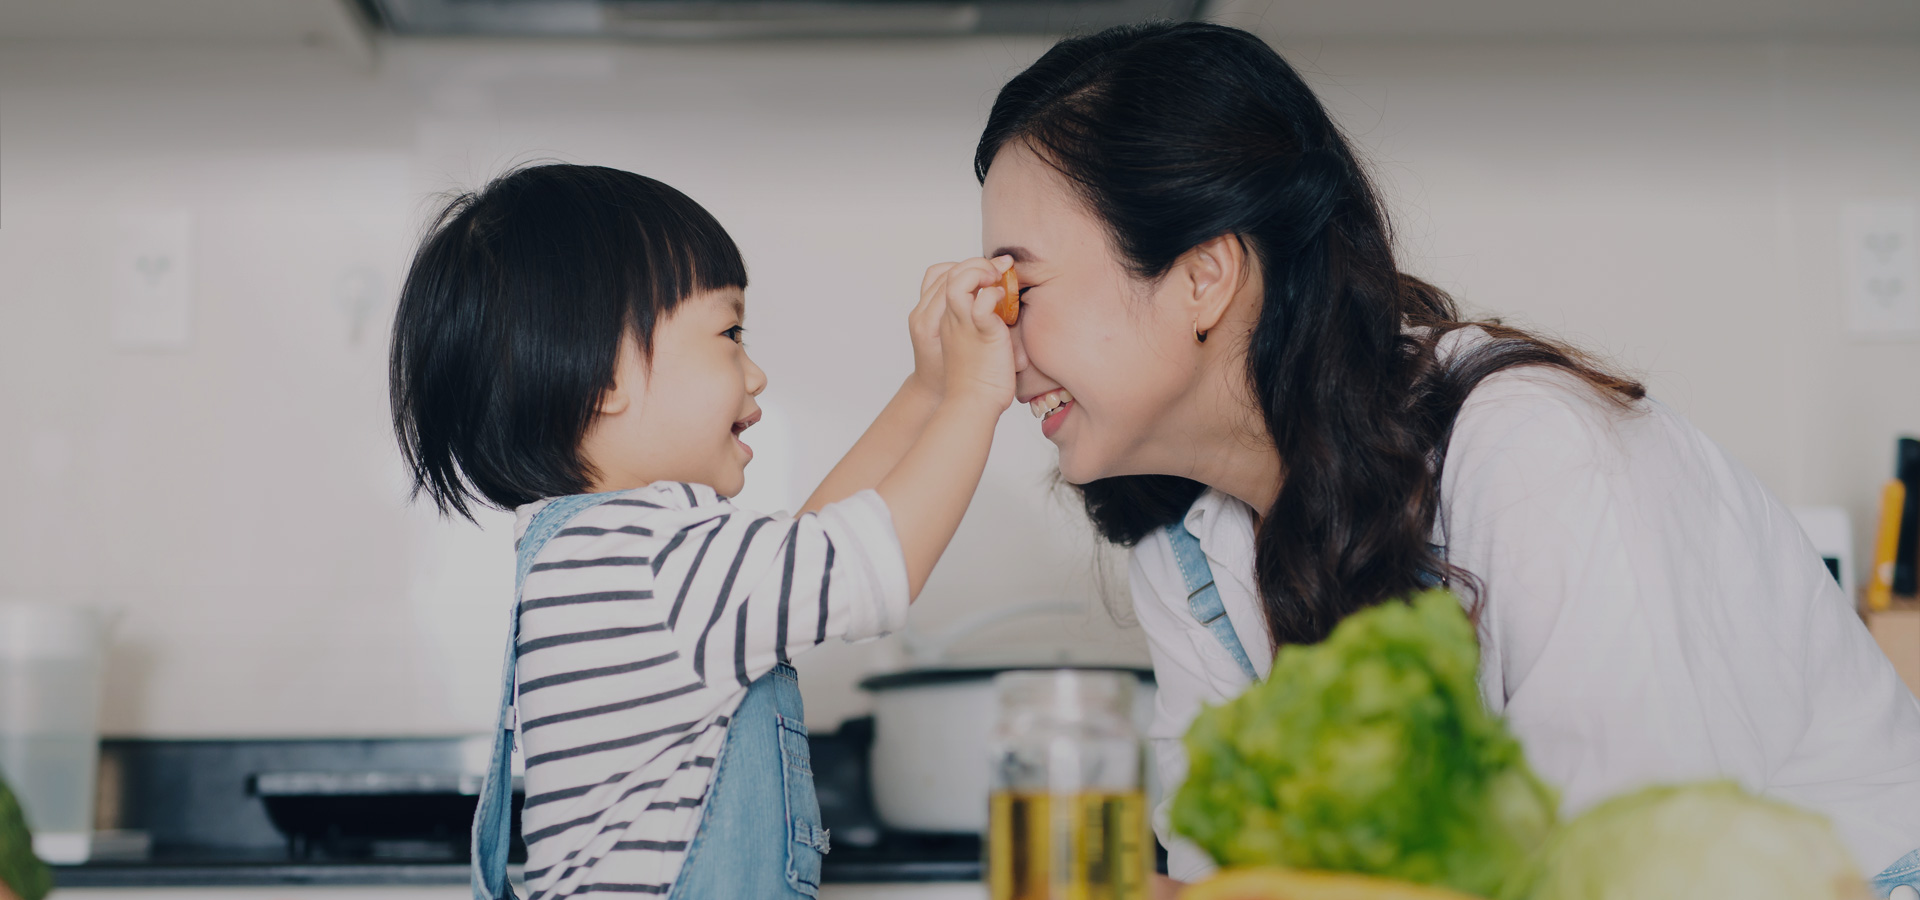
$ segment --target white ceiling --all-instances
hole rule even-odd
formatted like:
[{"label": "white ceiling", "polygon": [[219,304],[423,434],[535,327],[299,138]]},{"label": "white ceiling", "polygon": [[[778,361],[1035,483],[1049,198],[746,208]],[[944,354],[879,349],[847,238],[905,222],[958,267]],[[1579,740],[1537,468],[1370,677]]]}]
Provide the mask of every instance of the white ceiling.
[{"label": "white ceiling", "polygon": [[[1214,0],[1215,17],[1279,38],[1344,37],[1395,39],[1517,37],[1835,37],[1912,39],[1920,36],[1920,0]],[[0,40],[122,40],[359,41],[359,18],[348,0],[0,0]]]}]

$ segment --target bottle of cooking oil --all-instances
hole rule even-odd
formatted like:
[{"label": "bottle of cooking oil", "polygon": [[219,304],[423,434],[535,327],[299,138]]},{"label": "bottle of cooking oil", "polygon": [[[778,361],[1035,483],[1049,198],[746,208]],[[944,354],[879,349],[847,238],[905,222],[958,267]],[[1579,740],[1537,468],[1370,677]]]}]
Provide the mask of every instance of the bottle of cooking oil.
[{"label": "bottle of cooking oil", "polygon": [[1145,900],[1154,857],[1144,785],[1144,752],[1131,715],[1136,676],[1129,672],[1089,670],[1013,671],[995,677],[999,714],[992,749],[992,788],[985,865],[991,900]]}]

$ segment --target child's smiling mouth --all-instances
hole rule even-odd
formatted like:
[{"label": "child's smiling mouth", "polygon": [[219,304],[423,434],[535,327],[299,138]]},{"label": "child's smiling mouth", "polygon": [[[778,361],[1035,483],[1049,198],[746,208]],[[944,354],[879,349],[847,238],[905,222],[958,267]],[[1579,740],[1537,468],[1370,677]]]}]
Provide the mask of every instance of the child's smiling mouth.
[{"label": "child's smiling mouth", "polygon": [[740,435],[747,429],[761,420],[763,411],[755,410],[752,414],[733,423],[731,430],[738,444],[747,454],[750,461],[753,454],[752,448],[740,439]]}]

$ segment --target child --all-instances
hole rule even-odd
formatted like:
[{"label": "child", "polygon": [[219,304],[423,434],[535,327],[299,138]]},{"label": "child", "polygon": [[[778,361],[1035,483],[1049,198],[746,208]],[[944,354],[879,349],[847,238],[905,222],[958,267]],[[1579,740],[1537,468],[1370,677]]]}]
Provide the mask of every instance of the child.
[{"label": "child", "polygon": [[746,275],[737,248],[712,215],[684,195],[650,178],[604,168],[555,165],[520,170],[452,203],[420,248],[402,293],[391,354],[391,397],[397,435],[416,488],[446,513],[469,515],[471,502],[517,510],[519,593],[507,656],[501,729],[474,824],[474,897],[507,897],[509,743],[517,736],[525,756],[525,880],[535,900],[594,892],[665,894],[678,899],[815,897],[828,836],[820,826],[791,657],[830,638],[866,640],[896,628],[956,529],[983,470],[995,422],[1014,397],[1010,333],[993,312],[1006,257],[931,268],[910,321],[917,366],[905,385],[795,517],[733,507],[751,451],[739,438],[760,416],[755,399],[768,382],[742,345]]}]

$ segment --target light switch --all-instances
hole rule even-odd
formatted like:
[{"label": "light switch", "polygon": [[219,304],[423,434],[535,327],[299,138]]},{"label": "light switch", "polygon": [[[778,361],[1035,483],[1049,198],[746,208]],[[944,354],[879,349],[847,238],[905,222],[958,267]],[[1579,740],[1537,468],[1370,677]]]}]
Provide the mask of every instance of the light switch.
[{"label": "light switch", "polygon": [[1916,266],[1916,238],[1920,233],[1920,210],[1911,202],[1853,203],[1844,212],[1843,238],[1847,270],[1848,326],[1853,336],[1870,339],[1920,339],[1920,266]]},{"label": "light switch", "polygon": [[192,214],[186,210],[121,215],[115,221],[111,244],[111,335],[114,346],[133,349],[183,349],[190,343],[192,324]]}]

